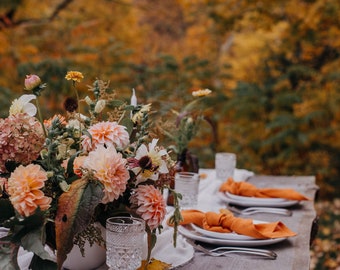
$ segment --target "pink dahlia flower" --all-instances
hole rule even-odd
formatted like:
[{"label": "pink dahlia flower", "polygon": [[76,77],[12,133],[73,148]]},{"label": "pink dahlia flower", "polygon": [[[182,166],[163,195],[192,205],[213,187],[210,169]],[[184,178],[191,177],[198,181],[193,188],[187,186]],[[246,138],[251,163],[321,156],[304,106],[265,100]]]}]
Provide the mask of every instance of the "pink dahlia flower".
[{"label": "pink dahlia flower", "polygon": [[156,228],[161,224],[165,217],[166,213],[166,204],[164,200],[163,196],[160,191],[151,185],[141,185],[137,187],[139,188],[134,189],[134,194],[130,198],[130,202],[133,207],[137,207],[136,213],[141,216],[146,222],[150,228],[152,230]]},{"label": "pink dahlia flower", "polygon": [[5,165],[6,161],[13,161],[25,165],[30,163],[38,158],[43,146],[45,139],[41,125],[37,119],[26,114],[12,114],[8,118],[0,119],[0,172],[6,172]]},{"label": "pink dahlia flower", "polygon": [[51,118],[44,120],[44,126],[48,129],[50,129],[52,125],[52,122],[58,120],[58,121],[62,126],[66,126],[67,124],[65,117],[59,114],[55,115]]},{"label": "pink dahlia flower", "polygon": [[115,122],[105,121],[107,122],[100,122],[90,127],[87,131],[90,133],[91,137],[84,135],[82,137],[82,145],[85,150],[89,152],[95,149],[97,145],[103,145],[107,146],[112,145],[122,149],[126,147],[129,143],[129,135],[124,126],[120,125]]},{"label": "pink dahlia flower", "polygon": [[79,156],[74,159],[73,167],[74,173],[80,177],[82,176],[82,172],[81,169],[83,166],[83,164],[87,157],[85,156]]},{"label": "pink dahlia flower", "polygon": [[21,165],[15,169],[8,180],[8,192],[10,200],[13,206],[18,212],[21,215],[26,217],[32,215],[39,206],[41,210],[47,210],[50,206],[52,199],[43,195],[45,194],[41,190],[45,185],[44,183],[47,179],[47,173],[41,169],[42,168],[38,165],[31,164],[25,167]]},{"label": "pink dahlia flower", "polygon": [[[83,167],[83,164],[87,156],[79,156],[75,158],[73,162],[73,171],[77,176],[82,177],[82,172],[81,168]],[[62,162],[62,166],[66,171],[68,165],[69,159],[67,159]]]},{"label": "pink dahlia flower", "polygon": [[126,189],[127,182],[129,178],[129,173],[126,167],[126,160],[122,158],[121,153],[118,153],[113,145],[111,145],[107,148],[102,145],[98,145],[98,146],[95,150],[90,152],[88,156],[83,163],[83,167],[89,169],[96,171],[94,174],[98,179],[104,186],[104,196],[101,202],[106,203],[111,202],[118,198]]}]

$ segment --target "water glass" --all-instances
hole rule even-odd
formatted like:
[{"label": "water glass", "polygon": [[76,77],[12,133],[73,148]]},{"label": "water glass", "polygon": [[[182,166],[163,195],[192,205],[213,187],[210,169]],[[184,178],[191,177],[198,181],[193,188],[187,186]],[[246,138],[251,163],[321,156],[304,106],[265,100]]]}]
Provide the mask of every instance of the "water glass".
[{"label": "water glass", "polygon": [[235,168],[236,166],[236,154],[232,153],[222,152],[220,152],[215,154],[215,162],[216,178],[220,180],[225,181],[230,177],[233,177]]},{"label": "water glass", "polygon": [[197,206],[198,196],[199,186],[199,182],[200,178],[198,173],[186,172],[177,172],[175,175],[175,190],[176,192],[181,194],[182,196],[182,200],[179,200],[179,204],[182,209],[187,209],[194,208]]},{"label": "water glass", "polygon": [[131,217],[112,217],[107,219],[106,224],[106,263],[110,270],[122,269],[127,270],[134,270],[140,267],[142,260],[142,256],[144,245],[145,223],[146,222],[142,219]]}]

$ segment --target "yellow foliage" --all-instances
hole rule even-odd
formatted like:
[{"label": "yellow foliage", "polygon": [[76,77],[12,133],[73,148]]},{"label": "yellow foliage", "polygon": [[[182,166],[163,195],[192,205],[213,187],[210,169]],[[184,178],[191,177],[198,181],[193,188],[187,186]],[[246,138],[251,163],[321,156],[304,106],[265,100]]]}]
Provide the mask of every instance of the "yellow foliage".
[{"label": "yellow foliage", "polygon": [[22,56],[22,60],[25,61],[31,61],[33,56],[39,53],[39,51],[37,47],[33,45],[28,45],[30,44],[23,46],[22,47],[18,49],[18,53]]},{"label": "yellow foliage", "polygon": [[53,12],[55,8],[59,3],[60,5],[60,0],[51,0],[47,1],[35,0],[25,0],[27,1],[22,1],[22,3],[17,13],[18,18],[23,19],[36,19],[45,18],[47,19]]},{"label": "yellow foliage", "polygon": [[1,32],[0,30],[0,54],[4,54],[10,49],[10,45],[8,41],[7,37],[4,32]]},{"label": "yellow foliage", "polygon": [[229,52],[226,52],[221,58],[220,63],[229,63],[232,67],[232,75],[236,81],[241,80],[252,81],[256,81],[258,77],[258,66],[261,62],[262,58],[262,50],[265,43],[265,37],[259,33],[259,35],[254,36],[253,34],[247,33],[242,33],[238,34],[235,34],[233,40],[233,44]]},{"label": "yellow foliage", "polygon": [[137,270],[167,270],[171,268],[171,265],[160,261],[152,258],[148,265],[147,263],[148,262],[144,260],[143,259],[142,264]]}]

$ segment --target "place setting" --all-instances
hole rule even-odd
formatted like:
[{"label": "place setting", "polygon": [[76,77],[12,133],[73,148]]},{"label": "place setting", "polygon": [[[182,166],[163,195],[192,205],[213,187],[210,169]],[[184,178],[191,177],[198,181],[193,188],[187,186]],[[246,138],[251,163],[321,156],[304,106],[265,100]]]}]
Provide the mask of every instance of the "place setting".
[{"label": "place setting", "polygon": [[248,247],[254,247],[265,246],[281,242],[296,235],[296,233],[289,229],[286,225],[279,221],[275,222],[271,222],[242,218],[234,216],[233,213],[226,209],[222,209],[218,212],[205,212],[198,210],[182,210],[181,215],[182,213],[183,220],[180,224],[178,230],[181,234],[190,239],[208,244],[219,246]]},{"label": "place setting", "polygon": [[[232,253],[245,254],[263,258],[275,260],[277,256],[270,250],[260,248],[282,242],[298,234],[289,228],[280,220],[280,216],[292,216],[294,210],[286,208],[297,205],[302,201],[310,199],[291,188],[259,188],[248,182],[246,178],[234,180],[235,171],[235,155],[221,155],[229,160],[228,170],[224,172],[224,176],[218,175],[218,163],[222,156],[216,157],[216,174],[215,179],[210,178],[211,183],[204,182],[204,190],[200,186],[199,174],[191,173],[185,173],[185,189],[180,181],[182,173],[175,179],[175,191],[181,193],[183,199],[179,201],[181,209],[182,220],[178,227],[178,231],[195,250],[211,256],[227,256]],[[249,218],[255,214],[272,214],[277,217],[274,222]],[[197,199],[204,197],[204,205]],[[227,176],[226,181],[219,181]],[[208,189],[209,185],[216,187]],[[208,207],[206,202],[210,202]]]},{"label": "place setting", "polygon": [[221,200],[229,205],[232,205],[240,207],[252,207],[254,211],[256,208],[258,211],[262,210],[264,211],[285,214],[289,215],[290,212],[282,211],[282,209],[298,205],[302,201],[306,201],[310,200],[309,198],[300,193],[293,189],[289,188],[259,188],[252,184],[248,182],[243,181],[237,182],[231,177],[229,177],[228,180],[221,184],[218,191],[218,196]]}]

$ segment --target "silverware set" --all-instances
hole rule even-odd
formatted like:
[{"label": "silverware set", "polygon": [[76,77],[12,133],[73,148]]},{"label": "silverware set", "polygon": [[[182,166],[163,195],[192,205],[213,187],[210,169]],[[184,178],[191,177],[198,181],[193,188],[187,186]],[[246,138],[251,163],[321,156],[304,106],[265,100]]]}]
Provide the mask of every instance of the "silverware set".
[{"label": "silverware set", "polygon": [[250,255],[274,260],[277,258],[277,254],[274,252],[270,250],[254,248],[235,247],[229,246],[223,246],[211,249],[206,248],[198,244],[194,241],[190,239],[185,240],[191,245],[193,246],[195,250],[202,252],[207,255],[216,257],[223,256],[227,256],[231,254],[236,253]]},{"label": "silverware set", "polygon": [[250,207],[242,209],[240,209],[234,206],[227,204],[227,209],[234,213],[238,215],[250,215],[258,213],[269,213],[274,214],[287,216],[291,216],[292,215],[292,211],[284,208],[280,208],[262,207]]}]

